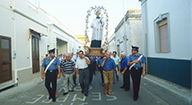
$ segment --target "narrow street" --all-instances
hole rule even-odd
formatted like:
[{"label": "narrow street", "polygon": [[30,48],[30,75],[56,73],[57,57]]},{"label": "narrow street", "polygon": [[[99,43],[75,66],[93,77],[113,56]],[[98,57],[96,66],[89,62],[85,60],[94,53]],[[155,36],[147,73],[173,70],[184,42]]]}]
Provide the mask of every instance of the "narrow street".
[{"label": "narrow street", "polygon": [[[48,94],[43,82],[37,83],[34,87],[18,92],[12,96],[6,97],[2,99],[3,95],[0,95],[1,98],[0,103],[2,105],[31,105],[29,104],[40,105],[50,104],[55,105],[189,105],[187,100],[151,82],[144,78],[142,78],[142,79],[139,98],[137,101],[133,101],[133,98],[132,89],[128,91],[124,91],[124,90],[120,88],[123,82],[122,79],[122,74],[120,77],[120,81],[115,83],[113,86],[113,91],[111,96],[105,95],[104,94],[104,89],[102,85],[101,86],[100,73],[96,71],[96,76],[95,74],[93,78],[94,78],[92,83],[89,88],[89,94],[87,98],[82,94],[81,93],[81,89],[79,85],[74,88],[75,92],[72,92],[64,96],[63,95],[63,91],[62,84],[63,86],[62,77],[58,80],[57,89],[57,100],[55,103],[51,101],[50,102],[47,100]],[[12,89],[15,88],[14,86]]]}]

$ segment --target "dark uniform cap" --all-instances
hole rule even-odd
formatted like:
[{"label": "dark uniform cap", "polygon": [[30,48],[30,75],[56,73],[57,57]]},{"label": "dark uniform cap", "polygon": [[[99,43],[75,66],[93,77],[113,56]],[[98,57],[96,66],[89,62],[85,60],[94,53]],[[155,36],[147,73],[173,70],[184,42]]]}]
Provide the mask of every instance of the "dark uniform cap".
[{"label": "dark uniform cap", "polygon": [[47,52],[51,53],[55,53],[55,48],[51,49]]},{"label": "dark uniform cap", "polygon": [[138,51],[139,47],[135,46],[132,45],[132,50]]}]

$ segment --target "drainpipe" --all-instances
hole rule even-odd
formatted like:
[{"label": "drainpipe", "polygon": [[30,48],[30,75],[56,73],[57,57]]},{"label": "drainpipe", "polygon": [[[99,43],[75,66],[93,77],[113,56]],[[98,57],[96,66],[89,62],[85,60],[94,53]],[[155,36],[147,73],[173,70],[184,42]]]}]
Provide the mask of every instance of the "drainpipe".
[{"label": "drainpipe", "polygon": [[[15,17],[15,12],[13,12],[13,16],[12,20],[13,18],[14,30],[13,41],[13,45],[12,43],[13,46],[13,49],[12,54],[14,50],[15,52],[16,50],[16,30]],[[15,74],[14,72],[15,76],[14,81],[17,86],[18,84],[18,80],[17,67],[16,57],[17,58],[16,56],[14,60],[13,58],[14,64]],[[13,6],[15,6],[15,0],[13,0]],[[10,6],[10,8],[11,8],[11,7]]]},{"label": "drainpipe", "polygon": [[[148,40],[147,42],[148,38],[147,35],[148,37],[148,22],[147,18],[148,20],[147,7],[147,0],[139,0],[141,3],[141,7],[143,7],[144,5],[145,11],[145,17],[144,15],[145,19],[146,20],[141,20],[144,21],[145,25],[144,23],[143,27],[144,25],[143,29],[143,41],[144,39],[143,45],[145,46],[143,46],[145,50],[144,52],[145,54],[144,53],[146,60],[146,73],[148,73],[148,64],[147,66],[148,62],[148,59],[147,61],[148,57]],[[144,29],[145,26],[147,28]]]},{"label": "drainpipe", "polygon": [[145,4],[145,9],[146,21],[145,19],[146,23],[146,28],[145,33],[146,31],[145,36],[145,45],[146,43],[145,47],[146,51],[145,49],[146,53],[146,57],[145,55],[146,59],[146,73],[148,73],[148,40],[147,42],[148,38],[148,19],[147,6],[147,2],[146,0],[144,6]]}]

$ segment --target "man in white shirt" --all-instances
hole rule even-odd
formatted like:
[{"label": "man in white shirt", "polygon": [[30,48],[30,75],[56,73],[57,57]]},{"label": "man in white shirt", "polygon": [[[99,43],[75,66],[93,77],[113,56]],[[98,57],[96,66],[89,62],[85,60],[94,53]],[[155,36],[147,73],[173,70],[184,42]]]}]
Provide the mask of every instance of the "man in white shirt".
[{"label": "man in white shirt", "polygon": [[100,14],[100,10],[96,10],[95,13],[97,17],[94,19],[93,19],[92,23],[91,28],[93,28],[92,35],[91,47],[97,47],[101,48],[101,42],[103,39],[103,30],[104,24],[105,24],[103,19],[101,19],[103,18],[99,16]]},{"label": "man in white shirt", "polygon": [[76,62],[77,58],[78,60],[78,54],[80,53],[76,52],[76,55],[74,54],[71,59],[72,61]]},{"label": "man in white shirt", "polygon": [[[84,51],[79,51],[79,57],[76,62],[75,66],[76,70],[76,75],[78,79],[79,76],[79,82],[82,90],[81,92],[86,96],[88,96],[89,82],[89,71],[88,66],[90,63],[90,61],[88,57],[85,57],[84,53],[82,52]],[[79,75],[78,73],[79,70]]]},{"label": "man in white shirt", "polygon": [[62,55],[63,58],[63,62],[66,58],[66,55],[64,53],[63,56]]},{"label": "man in white shirt", "polygon": [[[120,64],[121,62],[121,61],[119,57],[117,56],[117,52],[115,51],[113,51],[113,56],[110,57],[115,61],[115,63],[119,71],[119,65],[122,65]],[[116,72],[115,68],[113,74],[114,75],[113,78],[113,83],[115,83],[115,77],[118,79],[116,80],[119,81],[119,77],[117,75],[115,76]]]},{"label": "man in white shirt", "polygon": [[63,57],[61,53],[58,57],[60,62],[64,61],[63,60]]}]

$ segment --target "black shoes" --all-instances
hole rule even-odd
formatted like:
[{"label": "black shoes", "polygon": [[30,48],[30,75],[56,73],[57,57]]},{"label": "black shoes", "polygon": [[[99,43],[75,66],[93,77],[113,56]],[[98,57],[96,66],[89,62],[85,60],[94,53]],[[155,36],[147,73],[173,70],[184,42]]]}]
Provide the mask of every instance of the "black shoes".
[{"label": "black shoes", "polygon": [[55,102],[56,102],[56,98],[53,98],[52,101]]},{"label": "black shoes", "polygon": [[138,97],[134,97],[134,101],[137,101]]},{"label": "black shoes", "polygon": [[50,95],[48,99],[50,99],[48,100],[52,99]]},{"label": "black shoes", "polygon": [[123,86],[121,87],[120,88],[124,89],[122,88],[126,88]]},{"label": "black shoes", "polygon": [[83,95],[84,91],[84,90],[82,90],[81,92]]},{"label": "black shoes", "polygon": [[134,97],[134,101],[137,101],[139,96],[140,95],[135,95]]},{"label": "black shoes", "polygon": [[63,95],[69,94],[67,93],[63,93]]},{"label": "black shoes", "polygon": [[125,91],[129,91],[131,89],[125,89]]},{"label": "black shoes", "polygon": [[74,90],[70,90],[69,92],[74,92]]},{"label": "black shoes", "polygon": [[85,95],[87,98],[88,94],[87,93],[83,95]]},{"label": "black shoes", "polygon": [[[65,92],[62,94],[65,95],[69,93]],[[74,92],[74,90],[69,90],[69,92]]]}]

